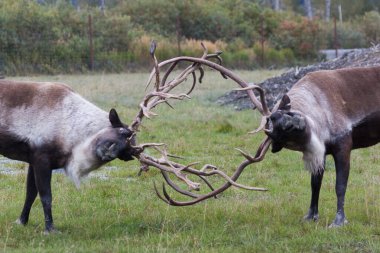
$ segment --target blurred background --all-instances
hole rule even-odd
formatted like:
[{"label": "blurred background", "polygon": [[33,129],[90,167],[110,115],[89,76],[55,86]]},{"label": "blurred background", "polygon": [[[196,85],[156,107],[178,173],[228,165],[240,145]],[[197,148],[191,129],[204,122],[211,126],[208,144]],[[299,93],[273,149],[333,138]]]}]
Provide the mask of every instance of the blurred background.
[{"label": "blurred background", "polygon": [[[80,73],[92,70],[104,72],[146,71],[151,65],[151,60],[148,54],[150,43],[154,38],[158,43],[157,57],[161,60],[179,55],[202,55],[200,41],[204,41],[210,52],[223,51],[223,59],[229,68],[250,70],[260,68],[281,68],[312,63],[336,56],[338,49],[366,48],[378,43],[380,39],[380,0],[192,0],[186,1],[174,0],[0,0],[0,74],[5,75]],[[321,51],[328,49],[333,51]]]}]

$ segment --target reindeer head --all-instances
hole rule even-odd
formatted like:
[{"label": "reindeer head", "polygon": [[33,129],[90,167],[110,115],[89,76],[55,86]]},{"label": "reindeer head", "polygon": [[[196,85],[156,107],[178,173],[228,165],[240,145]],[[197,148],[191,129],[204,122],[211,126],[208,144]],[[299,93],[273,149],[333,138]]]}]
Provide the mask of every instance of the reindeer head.
[{"label": "reindeer head", "polygon": [[309,131],[310,133],[305,117],[299,113],[291,111],[290,98],[285,94],[278,106],[274,108],[274,110],[267,119],[266,127],[265,132],[272,140],[272,152],[275,153],[280,151],[284,147],[295,150],[302,151],[305,143],[306,143],[310,136]]},{"label": "reindeer head", "polygon": [[126,161],[133,160],[133,151],[132,145],[135,145],[135,139],[133,133],[126,124],[122,123],[115,109],[111,109],[109,115],[109,119],[112,127],[106,129],[100,134],[96,140],[95,148],[96,156],[102,161],[107,162],[112,160],[116,158]]}]

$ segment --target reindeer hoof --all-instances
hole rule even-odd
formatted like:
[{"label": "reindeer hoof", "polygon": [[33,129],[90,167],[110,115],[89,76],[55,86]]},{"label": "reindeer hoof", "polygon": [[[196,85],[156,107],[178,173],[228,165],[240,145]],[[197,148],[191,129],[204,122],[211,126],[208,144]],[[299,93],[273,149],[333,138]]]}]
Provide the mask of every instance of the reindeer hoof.
[{"label": "reindeer hoof", "polygon": [[348,223],[348,222],[345,216],[344,212],[338,211],[334,220],[332,224],[329,225],[329,228],[341,227]]},{"label": "reindeer hoof", "polygon": [[342,221],[335,219],[333,223],[329,225],[329,228],[336,228],[341,227],[347,224],[348,224],[348,220],[344,218],[344,220]]},{"label": "reindeer hoof", "polygon": [[53,228],[49,230],[45,229],[44,233],[42,234],[46,235],[57,234],[62,234],[60,231],[54,228]]},{"label": "reindeer hoof", "polygon": [[319,215],[317,214],[315,215],[310,215],[312,216],[308,215],[305,215],[303,218],[304,221],[308,222],[313,221],[315,222],[319,220]]},{"label": "reindeer hoof", "polygon": [[319,219],[319,214],[317,213],[312,212],[314,211],[309,211],[308,214],[303,217],[303,220],[308,222],[311,221],[318,221]]},{"label": "reindeer hoof", "polygon": [[17,220],[13,222],[14,224],[21,225],[25,226],[26,224],[26,222],[23,222],[19,217]]}]

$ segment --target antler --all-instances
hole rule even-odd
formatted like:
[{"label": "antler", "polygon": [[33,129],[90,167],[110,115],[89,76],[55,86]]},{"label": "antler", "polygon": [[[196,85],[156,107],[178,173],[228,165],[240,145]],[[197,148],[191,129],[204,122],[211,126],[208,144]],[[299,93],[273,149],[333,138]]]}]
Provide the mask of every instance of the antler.
[{"label": "antler", "polygon": [[[158,63],[155,55],[156,43],[152,41],[150,52],[154,62],[154,68],[149,77],[147,84],[147,89],[155,75],[155,81],[153,90],[145,95],[140,105],[140,109],[134,120],[130,126],[131,130],[136,134],[144,116],[149,118],[158,114],[151,111],[157,104],[165,103],[172,107],[167,100],[174,99],[182,100],[186,98],[190,99],[189,95],[193,90],[197,81],[195,72],[199,69],[200,75],[199,80],[200,84],[204,75],[203,66],[207,66],[215,70],[219,71],[224,78],[229,78],[237,83],[241,88],[241,90],[246,90],[252,102],[263,116],[260,126],[254,133],[264,128],[270,113],[265,101],[264,92],[261,87],[254,85],[249,85],[243,80],[231,71],[221,66],[222,60],[220,56],[221,52],[210,55],[202,42],[201,45],[204,51],[202,57],[198,58],[183,56],[174,58]],[[151,166],[158,168],[162,173],[165,180],[173,189],[182,194],[195,199],[187,202],[178,202],[172,199],[168,194],[163,184],[163,191],[164,197],[160,194],[155,186],[156,192],[160,199],[171,205],[177,205],[181,206],[194,204],[208,198],[213,197],[232,186],[250,190],[263,191],[267,190],[263,188],[245,186],[237,183],[236,181],[244,169],[248,165],[262,160],[271,142],[270,138],[266,138],[261,144],[254,157],[238,149],[245,159],[237,168],[233,175],[230,177],[213,165],[207,164],[203,166],[199,171],[193,167],[199,163],[192,163],[185,165],[169,160],[169,157],[174,157],[167,152],[166,145],[161,143],[147,143],[136,146],[131,146],[134,150],[134,156],[141,162],[141,171],[145,171]],[[206,182],[211,190],[208,194],[200,195],[190,192],[191,190],[199,190],[200,184],[192,181],[186,176],[189,174],[194,175]],[[187,79],[190,74],[193,80],[190,90],[186,93],[174,94],[170,92],[176,87]],[[220,187],[214,190],[206,178],[213,175],[217,175],[223,178],[227,182]],[[168,81],[170,75],[178,64],[184,62],[192,63],[173,79]],[[171,173],[188,185],[189,189],[190,191],[182,189],[169,178],[168,173]],[[161,154],[161,158],[157,159],[143,152],[147,148],[153,148]],[[161,80],[160,75],[160,69],[169,65]],[[260,102],[252,91],[255,90],[259,92]],[[210,61],[212,59],[218,62]]]},{"label": "antler", "polygon": [[256,153],[255,157],[250,156],[250,155],[243,152],[244,151],[239,150],[247,159],[241,163],[237,168],[233,175],[229,179],[226,183],[217,189],[212,191],[207,194],[200,196],[193,197],[194,199],[190,201],[182,202],[173,200],[169,195],[166,190],[164,183],[163,186],[163,191],[164,197],[158,192],[156,185],[154,186],[156,193],[160,199],[167,203],[171,205],[178,206],[183,206],[192,205],[204,200],[215,196],[229,188],[232,185],[242,188],[251,190],[262,191],[266,191],[267,189],[262,188],[248,187],[250,188],[242,187],[238,186],[233,183],[238,179],[240,175],[247,166],[253,163],[261,161],[264,157],[271,143],[271,140],[268,136],[260,145],[260,146]]}]

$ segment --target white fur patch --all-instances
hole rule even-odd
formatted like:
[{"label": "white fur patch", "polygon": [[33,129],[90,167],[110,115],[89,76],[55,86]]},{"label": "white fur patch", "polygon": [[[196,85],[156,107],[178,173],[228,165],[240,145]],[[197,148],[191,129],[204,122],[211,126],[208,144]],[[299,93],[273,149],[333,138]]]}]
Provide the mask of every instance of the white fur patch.
[{"label": "white fur patch", "polygon": [[313,133],[312,133],[310,142],[308,146],[307,145],[307,150],[303,152],[303,158],[305,169],[309,171],[313,174],[317,174],[324,170],[325,152],[325,147],[324,143],[319,140],[317,136]]},{"label": "white fur patch", "polygon": [[93,151],[93,146],[94,141],[97,137],[103,130],[102,130],[90,137],[89,137],[83,142],[75,147],[72,151],[72,154],[68,163],[65,169],[67,176],[72,179],[72,180],[78,189],[80,186],[80,182],[81,178],[85,177],[92,171],[100,167],[103,164],[99,160],[95,155]]}]

